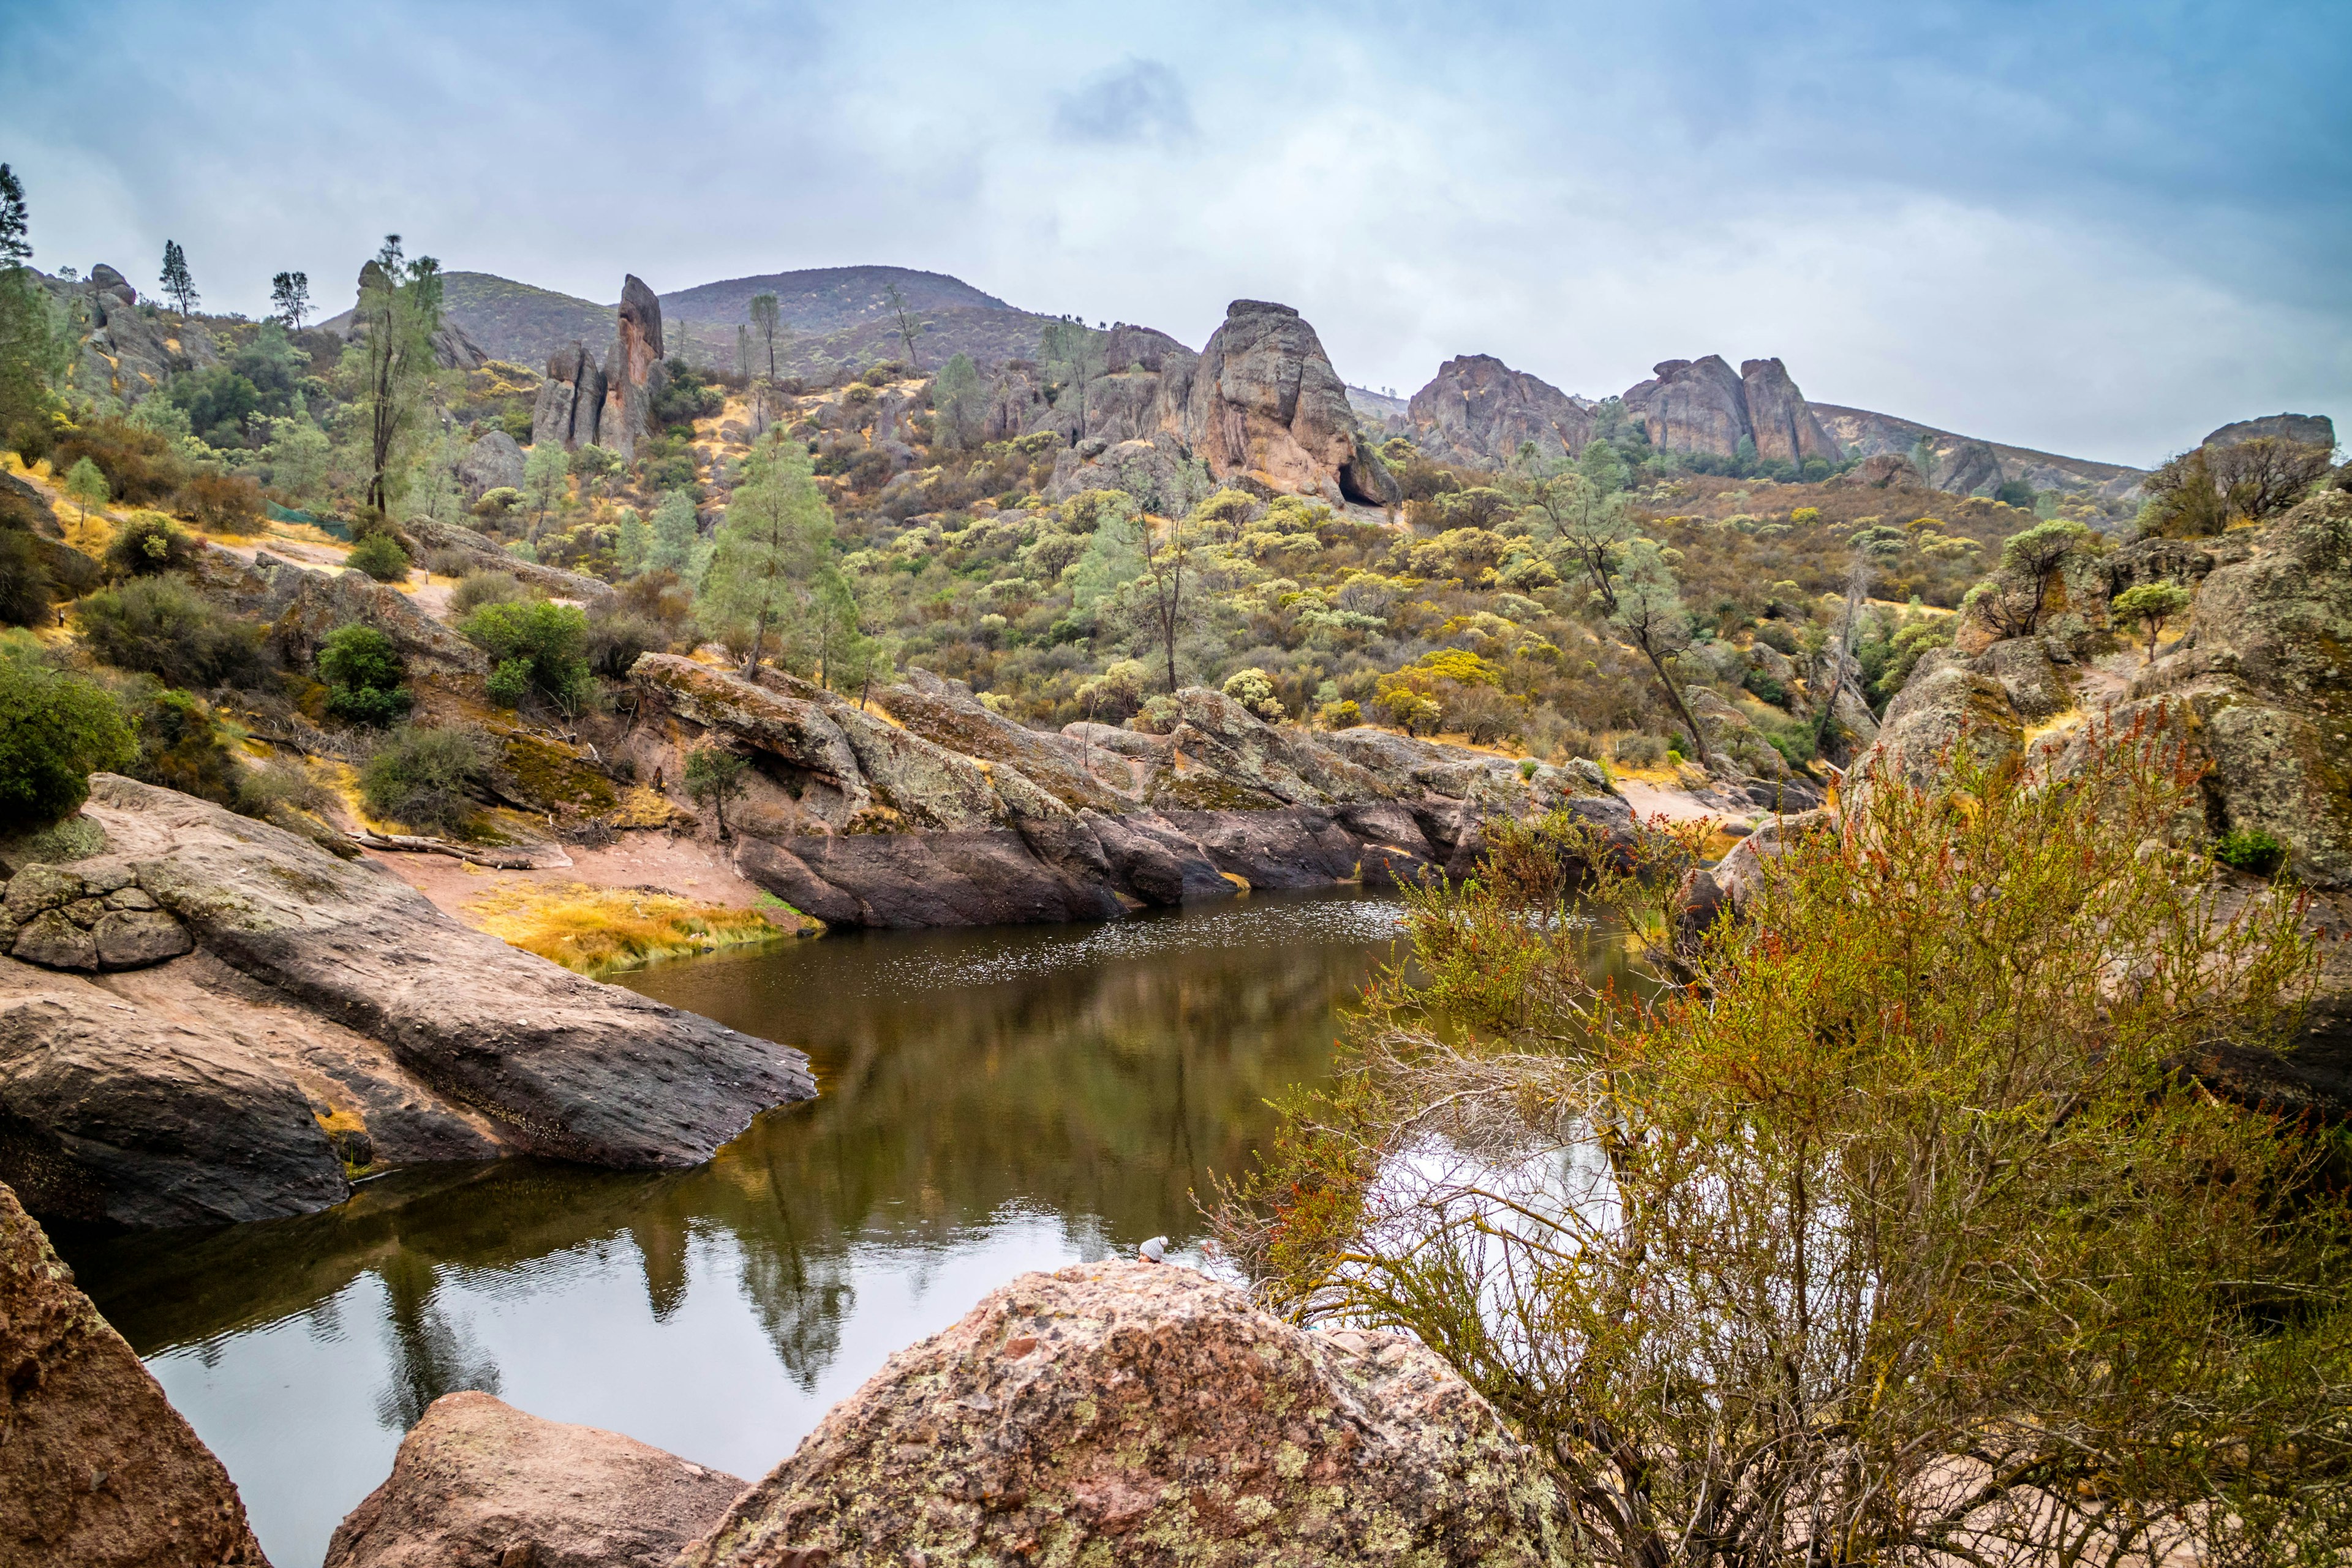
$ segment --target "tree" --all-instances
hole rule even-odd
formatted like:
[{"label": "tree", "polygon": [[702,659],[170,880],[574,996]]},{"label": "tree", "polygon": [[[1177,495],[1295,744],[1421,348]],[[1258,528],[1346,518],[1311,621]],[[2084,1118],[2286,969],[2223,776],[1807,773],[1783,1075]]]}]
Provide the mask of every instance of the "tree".
[{"label": "tree", "polygon": [[534,508],[535,520],[530,533],[534,540],[544,526],[548,513],[563,500],[568,493],[571,458],[560,442],[551,439],[534,443],[526,459],[523,488]]},{"label": "tree", "polygon": [[21,181],[5,163],[0,163],[0,268],[16,268],[28,265],[32,253],[28,234],[28,207]]},{"label": "tree", "polygon": [[1697,837],[1645,839],[1629,867],[1604,837],[1569,816],[1493,828],[1480,876],[1412,902],[1412,962],[1375,992],[1327,1091],[1294,1096],[1260,1170],[1228,1190],[1218,1229],[1275,1307],[1303,1318],[1405,1330],[1453,1364],[1551,1468],[1580,1557],[1621,1568],[1829,1568],[1829,1564],[2329,1563],[2352,1532],[2352,1441],[2341,1400],[2352,1370],[2352,1212],[2320,1125],[2216,1095],[2183,1065],[2272,1058],[2297,1025],[2319,955],[2291,896],[2252,896],[2219,919],[2205,862],[2155,847],[2200,811],[2195,766],[2159,739],[2099,731],[2062,788],[2037,768],[1972,763],[1931,792],[1883,771],[1841,828],[1801,838],[1768,862],[1739,914],[1679,939],[1664,921]]},{"label": "tree", "polygon": [[780,303],[776,294],[764,292],[751,297],[749,309],[752,327],[764,347],[767,380],[772,384],[777,378],[776,346],[782,329]]},{"label": "tree", "polygon": [[748,378],[752,373],[753,358],[751,331],[748,325],[738,323],[735,359],[735,369]]},{"label": "tree", "polygon": [[2146,631],[2147,644],[2144,663],[2152,664],[2159,635],[2165,624],[2189,607],[2192,600],[2187,589],[2170,582],[2159,581],[2131,586],[2109,603],[2110,617],[2120,622],[2138,622]]},{"label": "tree", "polygon": [[1076,437],[1084,437],[1088,418],[1090,384],[1101,375],[1107,360],[1108,337],[1074,320],[1057,320],[1046,322],[1041,331],[1039,355],[1045,371],[1055,408],[1063,407],[1063,396],[1074,394]]},{"label": "tree", "polygon": [[289,331],[299,331],[305,316],[309,314],[310,304],[307,273],[300,271],[281,271],[274,276],[272,282],[272,306],[275,312],[285,323]]},{"label": "tree", "polygon": [[0,163],[0,437],[25,443],[36,438],[27,432],[37,428],[46,439],[45,421],[53,403],[50,387],[70,365],[75,345],[64,316],[26,265],[30,257],[27,208],[21,182],[5,163]]},{"label": "tree", "polygon": [[594,698],[596,687],[586,655],[589,625],[583,609],[542,599],[502,601],[481,605],[459,622],[459,632],[490,656],[494,665],[488,683],[490,696],[504,706],[518,707],[536,694],[569,716],[574,716]]},{"label": "tree", "polygon": [[2203,446],[2168,460],[2144,481],[2143,531],[2172,537],[2201,537],[2220,534],[2235,520],[2261,521],[2284,510],[2299,501],[2329,469],[2333,452],[2325,445],[2298,443],[2275,437],[2262,437],[2234,443]]},{"label": "tree", "polygon": [[67,496],[77,503],[80,510],[80,521],[86,526],[91,506],[106,506],[112,499],[110,484],[103,473],[87,455],[77,460],[65,476],[64,489]]},{"label": "tree", "polygon": [[643,569],[650,571],[667,570],[692,583],[697,574],[691,570],[699,539],[697,511],[692,496],[684,490],[675,489],[665,492],[656,505],[651,523],[651,541]]},{"label": "tree", "polygon": [[718,531],[715,549],[702,584],[697,608],[707,625],[728,627],[745,649],[742,673],[750,678],[765,654],[770,633],[782,625],[788,637],[805,626],[810,590],[819,567],[831,554],[832,510],[814,481],[807,447],[773,431],[754,447]]},{"label": "tree", "polygon": [[687,795],[698,805],[708,805],[714,812],[718,838],[723,843],[730,837],[724,816],[726,802],[743,794],[749,764],[742,756],[718,747],[705,746],[688,753],[682,781]]},{"label": "tree", "polygon": [[1688,625],[1670,563],[1655,544],[1636,535],[1624,495],[1606,493],[1580,471],[1530,471],[1514,479],[1510,493],[1519,505],[1522,519],[1587,581],[1589,605],[1633,643],[1649,662],[1665,697],[1691,737],[1695,755],[1703,767],[1712,764],[1708,746],[1664,660],[1684,645]]},{"label": "tree", "polygon": [[600,445],[589,444],[582,447],[571,458],[571,469],[581,480],[583,493],[591,496],[602,494],[605,487],[623,466],[618,454]]},{"label": "tree", "polygon": [[200,301],[184,250],[176,241],[166,239],[160,278],[162,291],[173,301],[175,309],[184,318],[191,314]]},{"label": "tree", "polygon": [[2001,638],[2032,636],[2041,628],[2053,580],[2068,556],[2084,548],[2092,537],[2089,530],[2079,523],[2053,520],[2027,529],[2004,540],[2002,559],[1991,575],[1970,589],[1963,602],[1963,609],[1978,614]]},{"label": "tree", "polygon": [[635,509],[624,507],[620,511],[615,531],[614,550],[616,563],[623,577],[634,577],[644,571],[653,546],[653,531]]},{"label": "tree", "polygon": [[131,730],[116,702],[100,686],[51,668],[35,658],[12,650],[0,651],[0,832],[12,835],[40,829],[75,813],[88,797],[90,773],[124,766],[137,754]]},{"label": "tree", "polygon": [[919,373],[920,368],[917,347],[917,339],[924,329],[907,306],[895,281],[886,284],[886,293],[894,316],[898,331],[906,350],[908,366]]},{"label": "tree", "polygon": [[936,376],[931,388],[931,401],[935,417],[933,447],[943,451],[961,451],[979,447],[986,432],[986,397],[974,364],[969,355],[960,352],[950,359]]},{"label": "tree", "polygon": [[326,434],[309,416],[307,408],[298,394],[290,415],[268,422],[269,440],[263,449],[270,483],[298,507],[310,504],[324,495],[332,447]]},{"label": "tree", "polygon": [[362,268],[354,325],[359,340],[345,356],[358,384],[359,426],[366,445],[364,458],[369,477],[364,504],[379,517],[388,516],[395,499],[394,479],[406,472],[403,449],[419,432],[436,367],[432,339],[442,324],[443,287],[438,262],[428,256],[407,260],[398,235],[389,235],[376,256]]},{"label": "tree", "polygon": [[1578,470],[1604,496],[1626,489],[1627,475],[1624,464],[1612,445],[1606,441],[1595,439],[1587,443],[1578,461]]},{"label": "tree", "polygon": [[1178,637],[1192,607],[1185,599],[1185,574],[1190,563],[1190,546],[1183,517],[1169,518],[1162,522],[1138,508],[1119,513],[1110,525],[1118,528],[1141,564],[1141,572],[1132,580],[1149,631],[1162,649],[1168,691],[1179,689],[1175,658]]},{"label": "tree", "polygon": [[1832,653],[1832,667],[1815,731],[1813,750],[1818,756],[1826,745],[1832,725],[1835,722],[1836,698],[1851,678],[1850,670],[1859,670],[1853,658],[1854,634],[1861,609],[1867,601],[1870,583],[1869,555],[1866,551],[1856,550],[1849,564],[1845,600],[1837,645]]}]

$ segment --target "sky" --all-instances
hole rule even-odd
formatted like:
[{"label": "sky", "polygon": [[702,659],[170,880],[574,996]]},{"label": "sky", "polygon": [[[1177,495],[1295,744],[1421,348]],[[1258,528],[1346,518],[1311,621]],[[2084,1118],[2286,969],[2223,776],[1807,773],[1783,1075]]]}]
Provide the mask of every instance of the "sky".
[{"label": "sky", "polygon": [[1485,352],[1588,396],[1622,391],[1664,358],[1780,356],[1808,396],[2070,455],[2147,466],[2226,421],[2290,409],[2352,422],[2352,16],[2346,2],[1806,4],[1305,4],[822,5],[755,0],[294,5],[0,0],[0,154],[26,184],[37,267],[110,263],[150,289],[166,237],[184,245],[207,309],[265,313],[271,274],[300,268],[331,313],[383,235],[400,232],[410,252],[608,302],[630,271],[661,289],[795,268],[883,262],[950,273],[1025,309],[1151,324],[1199,347],[1239,296],[1298,307],[1348,381],[1411,394],[1450,355]]}]

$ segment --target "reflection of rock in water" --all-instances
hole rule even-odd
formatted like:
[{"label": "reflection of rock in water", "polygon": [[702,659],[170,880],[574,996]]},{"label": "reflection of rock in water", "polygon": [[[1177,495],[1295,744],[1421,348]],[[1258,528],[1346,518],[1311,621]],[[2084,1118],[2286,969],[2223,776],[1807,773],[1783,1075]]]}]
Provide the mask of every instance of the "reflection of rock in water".
[{"label": "reflection of rock in water", "polygon": [[803,1247],[787,1219],[776,1233],[746,1232],[741,1258],[743,1291],[784,1367],[803,1391],[810,1393],[839,1351],[842,1323],[856,1300],[847,1254],[837,1243],[820,1253]]},{"label": "reflection of rock in water", "polygon": [[650,1310],[656,1322],[667,1321],[686,1299],[688,1276],[688,1244],[690,1232],[682,1216],[650,1206],[630,1222],[629,1231],[642,1256]]},{"label": "reflection of rock in water", "polygon": [[495,1394],[501,1385],[497,1364],[481,1353],[464,1326],[451,1324],[435,1300],[438,1280],[430,1263],[404,1250],[395,1253],[379,1270],[388,1296],[387,1341],[394,1363],[392,1383],[376,1395],[375,1409],[380,1424],[404,1433],[415,1425],[434,1400],[451,1392],[469,1389]]}]

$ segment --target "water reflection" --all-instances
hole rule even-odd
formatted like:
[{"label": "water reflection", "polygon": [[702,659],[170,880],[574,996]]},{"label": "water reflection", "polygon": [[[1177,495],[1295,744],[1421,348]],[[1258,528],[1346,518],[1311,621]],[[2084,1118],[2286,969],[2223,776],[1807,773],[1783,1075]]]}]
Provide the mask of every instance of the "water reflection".
[{"label": "water reflection", "polygon": [[609,1426],[740,1474],[760,1474],[895,1349],[942,1326],[1012,1273],[1102,1255],[1160,1233],[1185,1246],[1200,1230],[1191,1194],[1213,1170],[1236,1171],[1272,1122],[1265,1100],[1326,1073],[1338,1014],[1391,952],[1398,910],[1377,899],[1275,898],[1108,926],[863,936],[651,970],[633,982],[647,994],[811,1050],[822,1098],[765,1117],[709,1164],[689,1173],[622,1175],[526,1161],[409,1172],[370,1184],[332,1213],[211,1232],[62,1243],[88,1288],[239,1481],[266,1548],[281,1567],[319,1561],[334,1522],[385,1473],[399,1436],[440,1393],[482,1387],[546,1416]]}]

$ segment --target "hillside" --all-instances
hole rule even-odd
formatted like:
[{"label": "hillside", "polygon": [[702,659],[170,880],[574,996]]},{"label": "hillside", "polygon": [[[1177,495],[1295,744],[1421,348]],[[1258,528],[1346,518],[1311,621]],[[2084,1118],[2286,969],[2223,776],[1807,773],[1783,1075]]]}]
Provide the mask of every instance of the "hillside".
[{"label": "hillside", "polygon": [[784,322],[796,334],[822,336],[888,316],[892,309],[886,290],[895,284],[908,309],[924,313],[962,306],[1012,313],[1008,303],[949,275],[887,266],[858,266],[788,271],[709,283],[659,296],[665,321],[704,322],[724,328],[731,340],[733,327],[749,320],[749,300],[761,293],[776,294]]},{"label": "hillside", "polygon": [[[1885,453],[1909,455],[1923,438],[1937,452],[1939,470],[1947,465],[1964,468],[1976,448],[1990,454],[2005,476],[2022,479],[2038,490],[2095,490],[2103,496],[2120,497],[2138,484],[2146,471],[2122,465],[2079,458],[1970,437],[1882,413],[1814,402],[1810,406],[1838,441],[1865,458]],[[1973,489],[1973,475],[1970,484],[1946,488]]]},{"label": "hillside", "polygon": [[[615,330],[614,308],[487,273],[457,271],[444,273],[445,313],[492,358],[540,369],[554,351],[576,341],[587,344],[601,355],[608,351]],[[321,325],[348,333],[352,311],[348,310]]]}]

